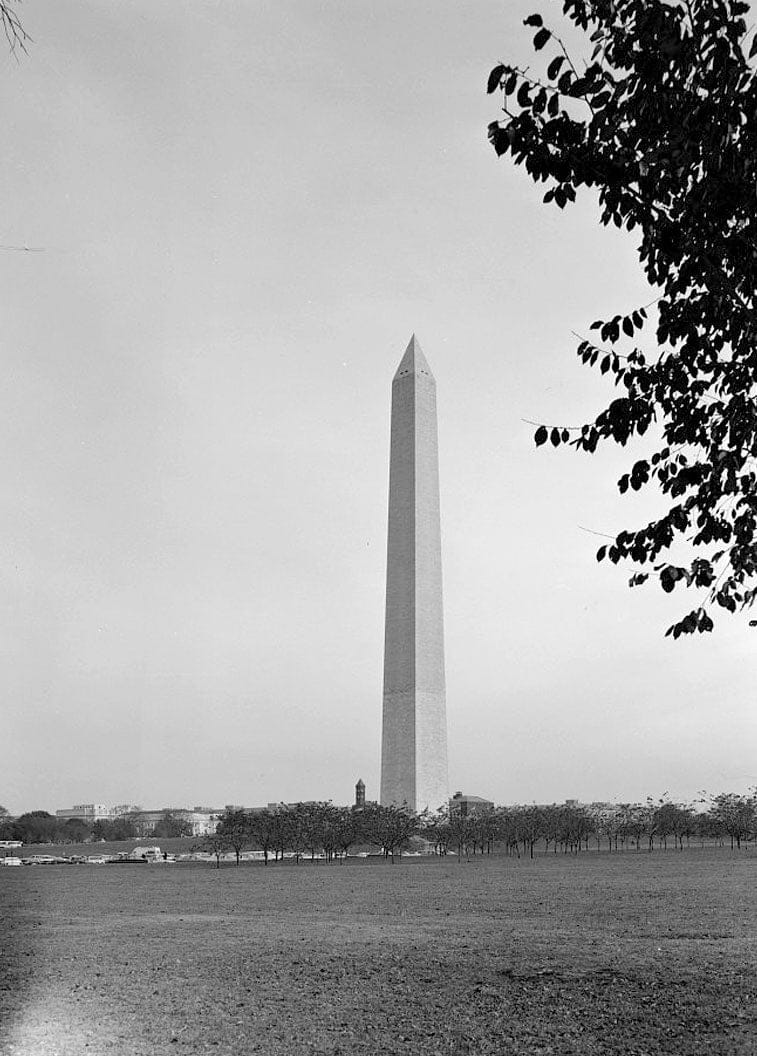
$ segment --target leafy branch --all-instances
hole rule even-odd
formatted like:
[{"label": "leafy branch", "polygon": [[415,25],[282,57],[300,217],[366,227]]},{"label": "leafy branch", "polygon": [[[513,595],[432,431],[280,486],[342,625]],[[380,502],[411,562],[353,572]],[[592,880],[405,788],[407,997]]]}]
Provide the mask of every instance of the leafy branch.
[{"label": "leafy branch", "polygon": [[27,42],[31,42],[31,39],[25,30],[13,5],[20,0],[0,0],[0,23],[11,53],[15,54],[18,49],[27,53]]},{"label": "leafy branch", "polygon": [[[658,0],[565,0],[563,8],[569,20],[586,33],[593,50],[581,75],[559,37],[536,14],[527,19],[536,53],[554,41],[560,53],[548,60],[545,78],[503,63],[491,71],[487,90],[501,92],[507,104],[506,118],[489,124],[489,138],[498,156],[508,155],[538,183],[548,183],[544,199],[564,209],[582,186],[598,192],[601,222],[638,233],[638,255],[651,286],[662,292],[642,308],[592,323],[597,341],[576,335],[580,360],[610,376],[621,391],[592,421],[576,428],[534,422],[536,446],[565,444],[592,454],[606,440],[625,446],[632,437],[643,437],[654,422],[662,431],[663,446],[649,457],[637,459],[617,483],[622,494],[655,483],[671,501],[667,514],[641,528],[620,533],[597,556],[652,566],[631,576],[632,586],[654,577],[668,594],[681,584],[706,591],[705,601],[668,630],[673,635],[712,630],[708,604],[734,611],[751,606],[757,596],[757,476],[753,462],[757,454],[757,223],[753,206],[757,171],[757,79],[749,61],[757,52],[753,37],[748,57],[744,0],[689,0],[681,5]],[[656,302],[656,355],[617,346],[633,339],[648,322],[645,310]],[[664,561],[663,554],[679,539],[699,551],[685,567]],[[582,119],[561,106],[562,99],[584,99],[591,115]]]}]

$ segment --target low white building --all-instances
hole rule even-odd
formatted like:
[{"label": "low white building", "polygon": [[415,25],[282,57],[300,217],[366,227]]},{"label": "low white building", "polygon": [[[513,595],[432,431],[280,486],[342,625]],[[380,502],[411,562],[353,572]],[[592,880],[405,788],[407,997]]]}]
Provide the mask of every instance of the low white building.
[{"label": "low white building", "polygon": [[100,804],[79,804],[69,808],[56,810],[56,817],[66,820],[73,819],[78,819],[91,824],[100,820],[113,820],[141,810],[140,806],[132,804],[124,804],[110,807]]},{"label": "low white building", "polygon": [[215,832],[217,825],[221,818],[223,811],[219,809],[199,807],[193,809],[177,808],[163,808],[159,810],[152,810],[140,811],[134,815],[133,819],[140,837],[150,836],[153,832],[158,823],[168,814],[178,820],[188,822],[191,827],[191,836],[203,836]]},{"label": "low white building", "polygon": [[60,820],[79,819],[91,825],[98,821],[111,821],[127,816],[135,823],[138,835],[142,837],[151,835],[158,822],[168,813],[180,820],[188,822],[191,827],[191,836],[202,836],[214,832],[223,812],[220,808],[196,806],[192,809],[182,808],[162,808],[158,810],[143,810],[139,805],[127,804],[108,806],[101,804],[79,804],[69,808],[56,810],[56,815]]}]

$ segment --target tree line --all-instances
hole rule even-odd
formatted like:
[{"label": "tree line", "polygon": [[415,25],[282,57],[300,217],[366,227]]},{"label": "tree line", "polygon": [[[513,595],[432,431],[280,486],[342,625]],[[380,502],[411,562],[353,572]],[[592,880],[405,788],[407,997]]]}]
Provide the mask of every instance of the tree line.
[{"label": "tree line", "polygon": [[[101,819],[91,823],[79,818],[59,818],[43,810],[32,810],[12,819],[5,809],[0,807],[0,840],[20,840],[25,844],[73,844],[104,841],[117,841],[140,838],[142,834],[134,816],[129,814],[111,819]],[[187,820],[166,809],[156,824],[149,838],[170,838],[192,835],[192,826]]]},{"label": "tree line", "polygon": [[265,810],[226,810],[214,833],[203,839],[201,847],[215,854],[218,865],[223,854],[233,853],[238,864],[244,850],[261,850],[265,864],[288,857],[337,860],[360,848],[378,848],[385,857],[393,857],[413,847],[418,837],[417,847],[431,846],[435,854],[466,856],[501,851],[511,855],[534,857],[537,849],[543,853],[579,853],[594,848],[615,853],[627,850],[684,849],[693,841],[715,841],[739,850],[743,844],[757,839],[757,789],[749,795],[722,792],[706,804],[690,805],[648,798],[645,803],[583,805],[571,803],[547,805],[516,805],[478,809],[465,816],[456,806],[417,814],[405,808],[368,804],[362,808],[337,806],[329,802],[302,803]]},{"label": "tree line", "polygon": [[732,849],[757,838],[757,791],[747,795],[724,793],[714,796],[707,806],[674,803],[664,798],[638,803],[581,805],[572,803],[545,805],[518,805],[494,808],[464,817],[459,814],[442,812],[424,821],[423,832],[440,854],[452,849],[458,854],[490,853],[495,846],[512,855],[534,857],[537,848],[544,853],[579,853],[593,848],[613,852],[628,850],[683,849],[695,841],[716,841],[722,845],[729,841]]},{"label": "tree line", "polygon": [[[619,852],[630,850],[683,849],[694,842],[713,841],[738,849],[757,838],[757,788],[746,795],[724,792],[695,805],[649,798],[643,803],[597,804],[508,805],[476,810],[465,816],[457,806],[419,814],[405,808],[368,803],[363,808],[338,806],[330,802],[304,802],[260,810],[226,809],[214,832],[202,838],[198,845],[216,856],[217,861],[232,852],[238,863],[244,851],[262,851],[264,863],[286,857],[337,860],[359,849],[375,849],[389,859],[414,847],[430,847],[439,855],[469,856],[496,852],[533,857],[537,853],[580,853],[592,849]],[[116,841],[140,838],[133,816],[88,823],[78,819],[60,819],[40,809],[13,818],[0,806],[0,839],[19,840],[26,844],[77,843],[102,840]],[[156,824],[149,838],[168,838],[192,835],[188,821],[167,810]]]},{"label": "tree line", "polygon": [[329,802],[303,802],[264,810],[229,809],[222,816],[215,833],[205,837],[200,845],[215,854],[218,865],[222,855],[233,851],[238,865],[242,853],[246,850],[262,851],[265,864],[271,859],[278,861],[288,854],[296,859],[325,857],[327,861],[342,859],[358,846],[378,847],[385,857],[392,857],[409,848],[412,838],[422,834],[423,817],[404,807],[386,806],[370,803],[362,807],[341,807]]}]

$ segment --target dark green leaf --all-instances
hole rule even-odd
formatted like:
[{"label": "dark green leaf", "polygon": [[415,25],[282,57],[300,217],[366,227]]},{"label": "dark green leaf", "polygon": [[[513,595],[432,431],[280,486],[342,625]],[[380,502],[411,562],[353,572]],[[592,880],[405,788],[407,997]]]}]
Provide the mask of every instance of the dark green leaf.
[{"label": "dark green leaf", "polygon": [[544,426],[540,426],[535,433],[534,438],[536,446],[540,446],[546,443],[548,436],[548,429]]},{"label": "dark green leaf", "polygon": [[499,88],[502,78],[506,71],[506,67],[503,65],[498,65],[490,73],[487,84],[487,93],[491,94]]},{"label": "dark green leaf", "polygon": [[554,80],[558,75],[562,65],[565,61],[564,56],[561,55],[554,58],[547,67],[547,75],[550,80]]},{"label": "dark green leaf", "polygon": [[[757,287],[757,217],[754,209],[757,94],[757,73],[745,56],[757,57],[757,37],[746,31],[744,0],[703,0],[691,5],[693,27],[682,5],[660,0],[632,0],[619,4],[564,0],[563,9],[575,30],[593,38],[582,54],[596,52],[578,77],[558,48],[546,57],[546,86],[530,85],[507,66],[497,82],[519,102],[488,134],[497,153],[511,152],[548,201],[563,209],[583,187],[591,188],[599,205],[600,223],[630,232],[655,301],[649,360],[635,347],[622,362],[614,346],[622,339],[630,345],[648,317],[645,307],[591,325],[603,349],[584,342],[577,352],[583,361],[615,376],[616,395],[578,435],[543,426],[542,443],[572,443],[591,454],[607,439],[621,446],[657,427],[674,455],[660,453],[651,466],[642,459],[619,483],[620,489],[637,491],[654,479],[668,503],[649,523],[621,535],[606,554],[611,561],[655,565],[663,591],[671,593],[679,581],[716,594],[708,601],[732,612],[757,601],[757,473],[751,461],[757,451],[757,357],[754,350],[754,292]],[[718,564],[693,557],[685,569],[659,562],[663,553],[675,553],[681,541],[721,554]],[[699,608],[667,629],[672,638],[712,629],[710,613]],[[528,19],[537,51],[547,46],[551,35],[539,15]],[[569,95],[587,101],[589,106],[565,103]],[[546,284],[541,304],[549,304]]]},{"label": "dark green leaf", "polygon": [[565,94],[569,93],[574,76],[571,70],[567,70],[558,78],[557,86],[560,93]]},{"label": "dark green leaf", "polygon": [[500,126],[496,122],[489,128],[489,138],[498,156],[505,154],[509,148],[510,144],[509,130]]}]

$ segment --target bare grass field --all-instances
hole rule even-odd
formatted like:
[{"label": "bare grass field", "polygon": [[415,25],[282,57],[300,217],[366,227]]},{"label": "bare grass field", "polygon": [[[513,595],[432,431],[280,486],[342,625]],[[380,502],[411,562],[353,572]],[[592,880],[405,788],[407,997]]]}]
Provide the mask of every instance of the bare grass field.
[{"label": "bare grass field", "polygon": [[0,958],[0,1051],[15,1056],[96,1053],[341,1054],[661,1054],[665,1055],[757,1053],[757,854],[712,848],[679,852],[540,856],[534,860],[497,857],[458,862],[454,859],[352,860],[346,863],[224,867],[220,871],[206,865],[26,867],[0,870],[0,913],[3,937]]}]

